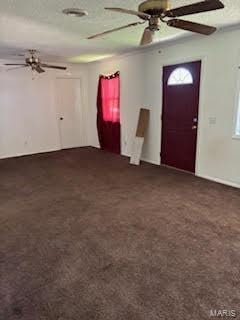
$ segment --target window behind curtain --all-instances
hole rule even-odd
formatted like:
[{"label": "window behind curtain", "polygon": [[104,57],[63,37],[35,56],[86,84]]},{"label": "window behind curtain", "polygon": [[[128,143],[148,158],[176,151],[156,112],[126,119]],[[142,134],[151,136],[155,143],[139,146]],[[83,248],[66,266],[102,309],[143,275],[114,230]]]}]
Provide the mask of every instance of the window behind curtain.
[{"label": "window behind curtain", "polygon": [[116,74],[110,77],[103,77],[101,80],[102,100],[103,116],[103,120],[116,123],[114,122],[120,122],[120,83],[119,76],[120,75]]},{"label": "window behind curtain", "polygon": [[97,99],[97,125],[100,147],[104,150],[115,153],[120,154],[121,150],[121,136],[120,113],[120,73],[118,72],[110,76],[104,76],[102,74],[99,78],[98,94]]}]

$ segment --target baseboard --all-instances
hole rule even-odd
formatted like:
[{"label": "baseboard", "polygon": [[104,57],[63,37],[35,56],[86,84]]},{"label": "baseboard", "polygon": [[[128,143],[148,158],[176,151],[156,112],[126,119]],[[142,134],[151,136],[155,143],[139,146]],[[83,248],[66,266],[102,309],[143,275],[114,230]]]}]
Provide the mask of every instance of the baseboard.
[{"label": "baseboard", "polygon": [[208,180],[218,183],[222,184],[236,188],[240,189],[238,188],[240,188],[240,184],[229,181],[228,181],[221,179],[215,178],[205,175],[195,175],[198,177]]},{"label": "baseboard", "polygon": [[[229,181],[228,181],[221,179],[211,177],[206,175],[202,175],[196,174],[196,176],[204,179],[212,181],[218,183],[222,184],[236,188],[240,189],[240,184]],[[151,164],[160,166],[161,164],[154,160],[152,160],[144,157],[140,159],[145,162],[151,163]],[[122,155],[126,157],[130,157],[130,155],[129,154],[123,153]]]},{"label": "baseboard", "polygon": [[[144,157],[141,157],[141,161],[149,163],[154,165],[158,165],[159,167],[160,163],[154,160],[149,159]],[[126,157],[131,158],[131,155],[126,153],[121,153],[122,156]]]},{"label": "baseboard", "polygon": [[[34,151],[27,153],[19,153],[12,155],[1,156],[0,159],[1,160],[13,158],[24,157],[35,155],[42,154],[44,154],[56,152],[63,150],[65,150],[63,149],[57,148],[49,149],[38,151]],[[73,149],[75,149],[89,147],[91,146],[80,146],[75,148],[71,148]],[[72,150],[70,149],[65,149],[66,150]]]},{"label": "baseboard", "polygon": [[143,157],[142,156],[141,161],[142,161],[155,165],[160,166],[160,163],[157,161]]},{"label": "baseboard", "polygon": [[0,157],[1,160],[6,159],[14,158],[23,157],[34,155],[48,153],[59,151],[61,150],[58,148],[53,148],[55,149],[43,150],[39,151],[35,151],[24,153],[25,152],[21,153],[11,154],[3,156]]}]

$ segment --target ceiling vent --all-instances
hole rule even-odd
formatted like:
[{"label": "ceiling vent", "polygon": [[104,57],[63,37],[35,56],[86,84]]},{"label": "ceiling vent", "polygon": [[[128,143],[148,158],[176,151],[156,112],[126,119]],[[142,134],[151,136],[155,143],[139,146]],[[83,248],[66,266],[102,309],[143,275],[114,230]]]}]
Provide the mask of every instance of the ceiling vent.
[{"label": "ceiling vent", "polygon": [[69,16],[76,17],[82,17],[88,15],[88,12],[84,10],[76,8],[66,8],[68,9],[64,9],[62,12],[67,15]]}]

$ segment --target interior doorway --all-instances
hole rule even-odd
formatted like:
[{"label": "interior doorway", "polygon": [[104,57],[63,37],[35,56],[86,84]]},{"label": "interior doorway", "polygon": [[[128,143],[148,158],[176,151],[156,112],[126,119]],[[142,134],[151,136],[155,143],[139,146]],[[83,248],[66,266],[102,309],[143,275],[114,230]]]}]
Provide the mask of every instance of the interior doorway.
[{"label": "interior doorway", "polygon": [[57,96],[56,94],[58,125],[59,123],[59,129],[61,144],[62,149],[76,148],[81,146],[81,127],[80,129],[81,121],[80,111],[81,109],[81,83],[80,79],[58,78],[56,81],[56,88]]},{"label": "interior doorway", "polygon": [[197,140],[198,120],[199,98],[201,70],[201,60],[192,62],[174,65],[166,66],[163,69],[163,100],[162,123],[161,164],[169,166],[195,173]]}]

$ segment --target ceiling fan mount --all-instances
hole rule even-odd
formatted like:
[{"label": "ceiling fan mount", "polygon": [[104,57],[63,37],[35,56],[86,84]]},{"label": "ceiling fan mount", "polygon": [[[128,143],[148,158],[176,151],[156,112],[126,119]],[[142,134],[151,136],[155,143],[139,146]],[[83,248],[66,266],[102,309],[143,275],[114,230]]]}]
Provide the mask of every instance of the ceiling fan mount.
[{"label": "ceiling fan mount", "polygon": [[[158,17],[160,18],[166,10],[170,9],[170,7],[169,0],[148,0],[146,1],[145,1],[139,5],[138,11],[149,15]],[[147,18],[141,17],[140,18],[147,20]]]},{"label": "ceiling fan mount", "polygon": [[26,50],[30,53],[30,55],[34,56],[38,51],[35,49],[28,49],[30,50]]},{"label": "ceiling fan mount", "polygon": [[194,22],[179,19],[179,17],[212,11],[225,8],[223,4],[220,0],[206,0],[188,5],[176,8],[171,9],[170,0],[147,0],[139,4],[138,11],[121,8],[110,7],[104,8],[107,10],[127,14],[138,16],[142,21],[137,22],[129,24],[125,26],[106,31],[95,35],[88,37],[88,39],[92,39],[100,37],[113,32],[143,24],[148,22],[148,25],[145,29],[140,44],[143,45],[151,44],[154,40],[154,36],[155,32],[159,31],[162,23],[168,24],[167,26],[200,34],[205,35],[210,35],[216,31],[215,27],[210,26]]}]

